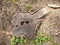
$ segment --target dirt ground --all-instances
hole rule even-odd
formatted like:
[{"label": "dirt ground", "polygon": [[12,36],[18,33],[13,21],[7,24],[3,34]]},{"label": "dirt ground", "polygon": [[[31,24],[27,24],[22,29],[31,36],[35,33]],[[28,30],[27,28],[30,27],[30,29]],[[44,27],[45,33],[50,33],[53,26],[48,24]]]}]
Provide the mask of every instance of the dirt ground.
[{"label": "dirt ground", "polygon": [[[47,6],[47,4],[52,3],[60,5],[60,0],[16,0],[16,2],[12,0],[0,0],[0,45],[10,45],[10,41],[11,35],[7,32],[10,32],[13,26],[11,23],[12,18],[15,14],[22,13],[27,13],[27,12],[31,14],[32,15],[33,15],[41,9]],[[50,36],[54,38],[53,39],[52,41],[47,41],[42,45],[60,45],[60,8],[56,9],[54,9],[52,8],[51,12],[45,17],[43,19],[42,24],[41,24],[39,29],[40,33],[39,35],[42,36],[48,36],[46,37]],[[34,45],[36,44],[27,43],[24,45]],[[29,5],[28,9],[27,10],[26,6]],[[16,44],[19,45],[21,44]],[[30,7],[31,7],[31,8],[30,9]]]}]

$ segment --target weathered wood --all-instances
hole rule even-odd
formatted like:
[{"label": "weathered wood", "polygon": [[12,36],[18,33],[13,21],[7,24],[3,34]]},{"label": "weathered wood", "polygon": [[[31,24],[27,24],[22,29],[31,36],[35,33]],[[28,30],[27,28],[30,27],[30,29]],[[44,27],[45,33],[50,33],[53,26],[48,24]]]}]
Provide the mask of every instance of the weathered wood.
[{"label": "weathered wood", "polygon": [[12,35],[19,37],[22,35],[24,35],[24,37],[28,39],[31,39],[35,36],[36,32],[36,28],[37,30],[36,25],[36,24],[38,21],[38,20],[42,21],[38,18],[40,18],[44,16],[50,12],[48,9],[47,11],[48,7],[47,7],[45,8],[44,8],[37,13],[33,15],[31,15],[28,13],[22,14],[24,13],[20,13],[14,16],[13,17],[11,22],[13,22],[11,23],[15,25],[12,30],[11,33],[12,31]]}]

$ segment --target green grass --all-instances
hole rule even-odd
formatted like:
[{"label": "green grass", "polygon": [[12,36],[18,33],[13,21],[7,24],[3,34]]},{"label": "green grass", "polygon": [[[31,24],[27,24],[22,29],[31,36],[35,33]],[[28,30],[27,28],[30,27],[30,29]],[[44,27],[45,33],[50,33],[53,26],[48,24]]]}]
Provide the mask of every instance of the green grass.
[{"label": "green grass", "polygon": [[[37,34],[37,35],[36,39],[29,40],[31,41],[29,42],[37,45],[43,45],[44,43],[44,42],[48,41],[52,41],[53,38],[49,36],[48,37],[44,36],[39,36],[40,33],[39,32],[38,30],[36,34]],[[20,43],[22,45],[26,43],[28,41],[22,37],[18,38],[17,39],[14,35],[13,37],[12,35],[10,45],[17,45],[15,44]]]},{"label": "green grass", "polygon": [[33,43],[37,45],[43,45],[44,42],[48,40],[47,39],[45,36],[40,36],[42,37],[38,37],[34,40],[32,40]]},{"label": "green grass", "polygon": [[16,44],[18,41],[19,40],[15,38],[17,37],[13,36],[12,35],[10,45],[16,45]]},{"label": "green grass", "polygon": [[38,0],[35,0],[35,2],[38,2]]},{"label": "green grass", "polygon": [[14,3],[17,1],[15,0],[10,0]]},{"label": "green grass", "polygon": [[32,8],[29,4],[26,4],[25,8],[27,12]]},{"label": "green grass", "polygon": [[16,45],[18,43],[22,44],[26,43],[26,39],[22,38],[24,37],[17,38],[14,36],[12,36],[11,39],[10,45]]},{"label": "green grass", "polygon": [[19,5],[20,5],[21,1],[20,3],[15,0],[11,0],[11,2],[16,4]]}]

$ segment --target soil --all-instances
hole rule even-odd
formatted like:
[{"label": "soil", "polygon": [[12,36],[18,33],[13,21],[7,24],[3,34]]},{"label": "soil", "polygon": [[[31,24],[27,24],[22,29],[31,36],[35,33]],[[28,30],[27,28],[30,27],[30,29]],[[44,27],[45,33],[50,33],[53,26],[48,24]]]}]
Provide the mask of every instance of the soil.
[{"label": "soil", "polygon": [[[37,0],[36,2],[35,0],[16,0],[16,2],[13,2],[12,0],[0,0],[0,45],[10,45],[10,38],[11,38],[11,36],[9,32],[11,32],[12,27],[13,28],[13,25],[11,22],[13,16],[15,16],[16,14],[18,14],[18,13],[30,13],[31,15],[34,15],[36,12],[38,12],[39,10],[47,6],[47,4],[49,4],[49,3],[54,3],[54,4],[57,4],[60,5],[60,0]],[[39,28],[39,31],[40,31],[40,36],[44,35],[44,36],[47,36],[47,37],[50,36],[53,37],[54,40],[46,42],[43,45],[60,45],[60,8],[57,9],[54,9],[52,7],[51,12],[47,16],[43,17],[43,19],[41,25],[39,25],[40,28]],[[31,6],[30,10],[29,10],[27,12],[26,7],[25,7],[27,4]],[[26,45],[35,45],[35,44],[28,43]],[[20,44],[17,44],[17,45],[20,45]],[[17,2],[17,3],[16,2]],[[54,43],[53,43],[54,42]]]}]

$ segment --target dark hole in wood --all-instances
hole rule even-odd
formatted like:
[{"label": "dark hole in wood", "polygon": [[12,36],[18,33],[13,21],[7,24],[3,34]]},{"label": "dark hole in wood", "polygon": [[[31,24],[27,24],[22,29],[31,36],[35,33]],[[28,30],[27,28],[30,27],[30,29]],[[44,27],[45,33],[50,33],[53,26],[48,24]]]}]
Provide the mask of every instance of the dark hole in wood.
[{"label": "dark hole in wood", "polygon": [[18,25],[15,26],[18,27]]},{"label": "dark hole in wood", "polygon": [[5,17],[2,17],[2,21],[4,18]]},{"label": "dark hole in wood", "polygon": [[24,22],[22,20],[21,24],[23,27]]},{"label": "dark hole in wood", "polygon": [[26,24],[30,23],[28,22],[30,21],[26,21]]}]

